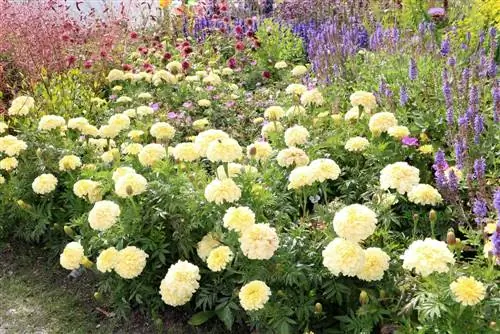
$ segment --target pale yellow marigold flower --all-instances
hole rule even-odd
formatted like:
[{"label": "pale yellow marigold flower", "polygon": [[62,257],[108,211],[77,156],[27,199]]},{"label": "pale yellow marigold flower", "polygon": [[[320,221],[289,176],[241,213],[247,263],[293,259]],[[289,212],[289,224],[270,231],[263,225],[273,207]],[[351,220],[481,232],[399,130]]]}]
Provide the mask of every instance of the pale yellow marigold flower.
[{"label": "pale yellow marigold flower", "polygon": [[119,197],[126,198],[134,196],[141,194],[146,191],[147,187],[147,181],[142,175],[134,173],[129,173],[125,175],[120,177],[119,177],[115,185],[115,192]]},{"label": "pale yellow marigold flower", "polygon": [[164,140],[168,140],[172,139],[175,135],[176,131],[174,127],[171,125],[165,122],[159,122],[154,124],[153,124],[150,130],[150,134],[157,139]]},{"label": "pale yellow marigold flower", "polygon": [[210,74],[203,78],[202,82],[205,84],[213,86],[217,86],[221,84],[222,82],[222,81],[218,75],[214,73],[210,73]]},{"label": "pale yellow marigold flower", "polygon": [[353,137],[348,139],[344,147],[347,151],[354,152],[361,152],[367,149],[370,144],[370,142],[364,137],[356,136],[358,137]]},{"label": "pale yellow marigold flower", "polygon": [[238,160],[242,157],[242,149],[236,140],[230,138],[225,139],[221,139],[212,141],[207,148],[206,155],[209,160],[213,162],[230,162]]},{"label": "pale yellow marigold flower", "polygon": [[279,62],[275,63],[274,67],[277,69],[283,69],[287,67],[289,65],[284,61],[277,61]]},{"label": "pale yellow marigold flower", "polygon": [[390,128],[398,125],[398,122],[394,114],[389,112],[380,112],[371,116],[369,123],[369,128],[373,135],[379,135],[384,132],[388,131]]},{"label": "pale yellow marigold flower", "polygon": [[377,102],[376,104],[376,99],[373,93],[368,92],[364,91],[356,91],[355,93],[351,94],[350,99],[350,101],[353,106],[358,106],[360,105],[364,107],[365,112],[369,113],[374,109],[376,108]]},{"label": "pale yellow marigold flower", "polygon": [[200,150],[200,156],[205,157],[207,153],[207,150],[209,146],[213,141],[217,140],[228,139],[229,135],[225,132],[221,130],[211,129],[209,129],[199,133],[196,137],[194,141],[195,144],[197,144]]},{"label": "pale yellow marigold flower", "polygon": [[200,150],[198,145],[194,143],[188,143],[190,142],[186,143],[181,143],[176,145],[172,150],[172,154],[175,160],[189,162],[194,161],[200,158]]},{"label": "pale yellow marigold flower", "polygon": [[302,116],[306,114],[306,109],[302,106],[292,106],[286,111],[285,115],[286,117],[291,118],[299,116]]},{"label": "pale yellow marigold flower", "polygon": [[95,137],[99,135],[99,130],[97,127],[90,124],[87,124],[86,126],[85,124],[81,130],[82,134],[87,136],[91,136]]},{"label": "pale yellow marigold flower", "polygon": [[270,106],[272,107],[268,107],[264,112],[264,117],[270,120],[271,121],[276,121],[284,117],[285,113],[285,112],[281,106]]},{"label": "pale yellow marigold flower", "polygon": [[452,253],[448,248],[446,243],[442,241],[427,238],[424,240],[415,240],[404,253],[402,257],[403,261],[403,268],[409,270],[415,269],[415,272],[425,277],[434,272],[444,273],[449,271],[449,265],[456,263]]},{"label": "pale yellow marigold flower", "polygon": [[115,69],[113,69],[108,73],[107,80],[110,82],[122,80],[126,79],[124,77],[125,73],[121,70]]},{"label": "pale yellow marigold flower", "polygon": [[123,114],[129,117],[130,118],[135,118],[137,115],[136,109],[128,109],[124,111],[123,110]]},{"label": "pale yellow marigold flower", "polygon": [[475,305],[479,303],[485,298],[486,292],[486,288],[482,282],[476,280],[474,277],[468,277],[462,276],[450,284],[450,289],[452,293],[454,300],[461,304],[465,306],[471,306]]},{"label": "pale yellow marigold flower", "polygon": [[204,262],[212,250],[217,247],[221,245],[221,244],[217,238],[215,233],[209,233],[203,237],[197,244],[197,254]]},{"label": "pale yellow marigold flower", "polygon": [[109,125],[116,128],[120,131],[127,129],[130,127],[130,119],[127,115],[123,114],[116,114],[112,116],[111,116],[108,121],[108,125]]},{"label": "pale yellow marigold flower", "polygon": [[227,210],[223,218],[223,225],[230,230],[234,230],[238,232],[242,232],[251,226],[255,224],[255,215],[253,211],[248,207],[244,206],[238,207],[232,207]]},{"label": "pale yellow marigold flower", "polygon": [[313,184],[315,180],[314,175],[314,170],[309,166],[300,166],[293,169],[288,178],[289,182],[287,189],[299,189],[305,186],[308,186]]},{"label": "pale yellow marigold flower", "polygon": [[92,180],[83,179],[76,182],[73,186],[73,191],[76,196],[80,198],[84,198],[87,197],[91,203],[101,200],[100,183]]},{"label": "pale yellow marigold flower", "polygon": [[137,141],[141,138],[140,137],[144,135],[144,131],[140,130],[132,130],[128,132],[127,137],[135,141]]},{"label": "pale yellow marigold flower", "polygon": [[268,301],[272,293],[269,287],[262,281],[258,280],[254,280],[246,284],[240,289],[239,296],[240,303],[243,309],[247,311],[255,311],[263,308]]},{"label": "pale yellow marigold flower", "polygon": [[382,189],[386,190],[390,188],[395,189],[401,194],[404,194],[412,189],[412,187],[418,184],[420,180],[419,175],[419,169],[411,166],[405,162],[395,162],[397,163],[390,164],[383,168],[380,174],[380,184]]},{"label": "pale yellow marigold flower", "polygon": [[138,143],[132,143],[128,144],[125,144],[122,148],[122,153],[128,155],[138,155],[141,150],[143,149],[143,145]]},{"label": "pale yellow marigold flower", "polygon": [[387,132],[389,135],[390,136],[394,138],[399,140],[402,139],[402,138],[410,135],[410,133],[409,129],[405,126],[401,126],[397,125],[398,126],[393,126],[388,129]]},{"label": "pale yellow marigold flower", "polygon": [[208,126],[210,123],[208,119],[204,118],[203,119],[195,120],[192,124],[193,128],[196,130],[201,130]]},{"label": "pale yellow marigold flower", "polygon": [[314,88],[314,89],[303,92],[300,99],[302,105],[304,106],[308,106],[312,105],[316,106],[320,106],[324,104],[324,98],[320,91],[316,88]]},{"label": "pale yellow marigold flower", "polygon": [[219,246],[211,251],[207,259],[207,264],[208,268],[212,271],[217,272],[224,270],[231,261],[234,255],[230,248],[226,246]]},{"label": "pale yellow marigold flower", "polygon": [[149,144],[145,146],[144,146],[142,150],[138,153],[138,158],[140,162],[143,166],[149,167],[166,157],[166,150],[162,145],[158,144]]},{"label": "pale yellow marigold flower", "polygon": [[310,167],[313,172],[313,180],[316,181],[323,182],[327,180],[336,180],[339,176],[341,172],[340,168],[335,161],[330,159],[322,158],[318,159],[312,161],[309,167]]},{"label": "pale yellow marigold flower", "polygon": [[371,247],[364,250],[364,256],[365,260],[363,265],[360,271],[358,272],[357,277],[362,280],[367,281],[377,281],[382,279],[385,271],[388,270],[390,258],[382,249],[378,248]]},{"label": "pale yellow marigold flower", "polygon": [[75,270],[79,268],[84,256],[84,250],[79,242],[69,242],[65,247],[63,251],[60,256],[60,263],[62,267],[68,270]]},{"label": "pale yellow marigold flower", "polygon": [[35,193],[43,195],[43,194],[47,194],[55,190],[58,183],[58,182],[57,178],[53,175],[49,173],[47,174],[43,174],[39,176],[34,180],[32,184],[32,188]]},{"label": "pale yellow marigold flower", "polygon": [[235,202],[239,200],[241,196],[241,191],[237,184],[230,178],[227,178],[222,180],[216,179],[206,186],[204,194],[207,201],[209,202],[213,202],[219,205],[225,203],[223,202],[231,203]]},{"label": "pale yellow marigold flower", "polygon": [[288,167],[293,165],[298,166],[304,166],[309,163],[309,159],[306,153],[302,150],[298,148],[294,147],[290,147],[279,152],[276,159],[278,163],[281,167]]},{"label": "pale yellow marigold flower", "polygon": [[88,120],[84,117],[79,117],[75,118],[72,118],[68,120],[68,122],[67,127],[70,129],[74,129],[79,131],[83,131],[84,130],[86,126],[90,125]]},{"label": "pale yellow marigold flower", "polygon": [[235,72],[230,68],[226,67],[227,68],[223,68],[222,71],[222,75],[228,76],[226,75],[231,75]]},{"label": "pale yellow marigold flower", "polygon": [[67,171],[74,170],[81,166],[82,164],[81,160],[78,156],[72,155],[69,155],[65,156],[59,160],[59,170],[62,171]]},{"label": "pale yellow marigold flower", "polygon": [[8,125],[5,123],[0,121],[0,134],[4,133],[8,128]]},{"label": "pale yellow marigold flower", "polygon": [[148,100],[153,98],[152,94],[151,94],[147,92],[142,92],[144,93],[140,93],[138,96],[139,99],[143,99]]},{"label": "pale yellow marigold flower", "polygon": [[273,153],[273,150],[271,146],[268,142],[264,141],[257,141],[247,147],[247,157],[251,159],[254,159],[258,161],[264,161],[268,160]]},{"label": "pale yellow marigold flower", "polygon": [[146,106],[140,106],[136,108],[136,112],[138,116],[142,117],[154,114],[154,110],[152,107]]},{"label": "pale yellow marigold flower", "polygon": [[283,125],[279,122],[269,122],[262,127],[261,133],[264,138],[268,138],[271,133],[279,133],[283,131],[284,130]]},{"label": "pale yellow marigold flower", "polygon": [[241,249],[244,255],[250,259],[266,260],[271,258],[279,246],[279,239],[275,229],[268,224],[264,224],[254,224],[243,230],[241,237],[239,239]]},{"label": "pale yellow marigold flower", "polygon": [[355,106],[348,110],[344,116],[344,119],[347,121],[355,121],[362,117],[361,116],[361,111],[360,111],[358,106]]},{"label": "pale yellow marigold flower", "polygon": [[294,67],[291,72],[292,76],[294,76],[298,77],[302,76],[307,73],[308,70],[307,67],[306,67],[302,65],[298,65]]},{"label": "pale yellow marigold flower", "polygon": [[166,69],[171,72],[171,73],[175,75],[181,72],[182,72],[182,64],[178,61],[171,61],[173,62],[169,62],[166,66]]},{"label": "pale yellow marigold flower", "polygon": [[118,150],[116,149],[112,149],[106,152],[105,152],[101,155],[101,159],[103,162],[108,164],[114,161],[114,160],[118,160],[120,155]]},{"label": "pale yellow marigold flower", "polygon": [[116,99],[116,103],[122,103],[124,104],[129,103],[133,101],[133,99],[127,96],[121,96]]},{"label": "pale yellow marigold flower", "polygon": [[197,102],[198,106],[203,107],[210,107],[211,105],[211,101],[207,99],[202,99]]},{"label": "pale yellow marigold flower", "polygon": [[130,174],[136,174],[136,170],[131,167],[123,166],[125,167],[119,167],[113,172],[112,177],[113,182],[117,183],[119,179],[124,176]]},{"label": "pale yellow marigold flower", "polygon": [[128,246],[118,252],[116,262],[114,266],[115,272],[121,277],[125,279],[132,279],[140,275],[146,265],[146,259],[150,256],[142,250],[134,246]]},{"label": "pale yellow marigold flower", "polygon": [[357,243],[340,238],[336,238],[329,243],[322,253],[323,259],[323,264],[330,272],[336,276],[342,275],[354,277],[363,269],[365,259],[364,251]]},{"label": "pale yellow marigold flower", "polygon": [[91,228],[98,231],[104,231],[110,228],[116,223],[121,212],[120,207],[115,203],[111,201],[107,200],[103,200],[95,203],[93,207],[89,213],[88,220]]},{"label": "pale yellow marigold flower", "polygon": [[41,118],[38,125],[38,130],[43,131],[54,130],[52,129],[60,128],[66,125],[65,119],[63,117],[54,115],[45,115],[41,117]]},{"label": "pale yellow marigold flower", "polygon": [[259,117],[255,118],[252,120],[253,124],[260,124],[264,122],[266,120],[262,117]]},{"label": "pale yellow marigold flower", "polygon": [[292,127],[287,129],[284,136],[286,145],[289,147],[292,147],[305,144],[307,141],[309,137],[309,132],[305,127],[298,125],[296,125]]},{"label": "pale yellow marigold flower", "polygon": [[8,157],[1,160],[0,161],[0,170],[4,170],[8,172],[18,167],[18,160],[14,157]]},{"label": "pale yellow marigold flower", "polygon": [[34,110],[35,103],[34,99],[32,97],[28,96],[19,96],[12,101],[11,106],[8,110],[8,115],[13,116],[19,115],[22,116],[27,115],[33,108]]},{"label": "pale yellow marigold flower", "polygon": [[114,138],[120,133],[121,129],[112,125],[102,125],[99,129],[99,136],[102,138],[110,138],[110,139]]},{"label": "pale yellow marigold flower", "polygon": [[357,242],[363,241],[373,234],[376,228],[377,221],[377,217],[376,213],[364,205],[357,204],[353,204],[343,208],[336,213],[333,220],[333,227],[338,236],[350,241]]},{"label": "pale yellow marigold flower", "polygon": [[99,271],[103,273],[110,272],[113,270],[117,262],[118,256],[118,251],[113,246],[102,251],[99,255],[96,261],[96,266]]},{"label": "pale yellow marigold flower", "polygon": [[416,204],[425,205],[434,205],[438,204],[442,202],[442,197],[438,191],[438,190],[431,186],[427,184],[417,184],[411,188],[411,189],[408,193],[408,197],[409,201]]},{"label": "pale yellow marigold flower", "polygon": [[171,265],[160,285],[160,294],[162,299],[167,305],[174,306],[178,306],[186,304],[192,297],[199,287],[199,281],[201,277],[199,273],[199,269],[197,266],[185,261],[179,261],[175,264]]},{"label": "pale yellow marigold flower", "polygon": [[418,151],[423,154],[432,154],[434,151],[434,149],[432,145],[428,144],[427,145],[423,145],[418,148]]},{"label": "pale yellow marigold flower", "polygon": [[8,136],[0,137],[0,152],[2,152],[9,156],[15,156],[19,155],[22,151],[26,150],[28,146],[27,145],[24,141],[19,139],[14,136],[10,135],[6,135]]},{"label": "pale yellow marigold flower", "polygon": [[497,225],[496,223],[488,223],[484,228],[484,232],[488,234],[492,234],[496,231]]}]

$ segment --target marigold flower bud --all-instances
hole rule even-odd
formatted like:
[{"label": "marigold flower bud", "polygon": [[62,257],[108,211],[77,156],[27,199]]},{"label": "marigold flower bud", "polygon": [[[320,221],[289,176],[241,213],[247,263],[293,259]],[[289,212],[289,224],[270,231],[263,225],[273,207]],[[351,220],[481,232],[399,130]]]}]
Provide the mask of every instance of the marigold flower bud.
[{"label": "marigold flower bud", "polygon": [[429,212],[429,218],[430,222],[435,223],[437,220],[437,212],[433,209],[432,208]]},{"label": "marigold flower bud", "polygon": [[359,302],[363,305],[367,304],[369,301],[369,297],[368,293],[364,290],[361,290],[359,297]]},{"label": "marigold flower bud", "polygon": [[323,309],[322,304],[318,302],[315,305],[315,314],[319,314],[322,313]]},{"label": "marigold flower bud", "polygon": [[454,231],[451,229],[450,229],[447,234],[447,244],[449,245],[453,245],[457,243],[457,240]]}]

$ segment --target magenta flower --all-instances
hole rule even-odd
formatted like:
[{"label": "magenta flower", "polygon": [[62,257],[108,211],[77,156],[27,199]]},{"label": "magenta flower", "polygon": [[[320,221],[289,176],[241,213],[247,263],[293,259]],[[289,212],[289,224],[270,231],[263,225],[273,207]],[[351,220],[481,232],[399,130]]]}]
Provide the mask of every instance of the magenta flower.
[{"label": "magenta flower", "polygon": [[169,112],[167,115],[168,118],[171,119],[176,119],[178,116],[178,114],[174,112]]},{"label": "magenta flower", "polygon": [[404,136],[401,141],[403,145],[408,146],[418,146],[419,144],[418,138],[412,137]]},{"label": "magenta flower", "polygon": [[431,16],[434,17],[443,17],[445,14],[445,10],[444,8],[436,7],[432,7],[434,8],[430,8],[427,13]]}]

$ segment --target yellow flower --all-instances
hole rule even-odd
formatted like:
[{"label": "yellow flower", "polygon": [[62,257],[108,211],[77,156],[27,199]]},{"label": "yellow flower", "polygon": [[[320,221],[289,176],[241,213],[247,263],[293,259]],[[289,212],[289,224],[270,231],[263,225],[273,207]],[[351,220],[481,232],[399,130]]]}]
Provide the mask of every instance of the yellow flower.
[{"label": "yellow flower", "polygon": [[167,305],[174,306],[178,306],[186,304],[199,287],[200,276],[198,267],[186,261],[179,261],[175,264],[171,265],[160,285],[160,294],[162,299]]},{"label": "yellow flower", "polygon": [[416,204],[425,205],[435,205],[442,202],[442,197],[438,191],[438,190],[431,186],[427,184],[418,184],[413,186],[408,193],[408,199],[412,202]]},{"label": "yellow flower", "polygon": [[434,272],[444,273],[449,271],[448,265],[456,263],[455,262],[453,255],[444,242],[428,238],[424,240],[415,240],[404,253],[402,257],[403,261],[403,268],[409,270],[415,269],[415,272],[425,277]]},{"label": "yellow flower", "polygon": [[126,198],[134,196],[141,194],[146,191],[147,187],[147,181],[142,175],[134,173],[129,173],[117,179],[115,186],[115,192],[119,197]]},{"label": "yellow flower", "polygon": [[266,109],[264,113],[264,117],[267,118],[272,121],[276,121],[284,117],[285,113],[282,107],[278,106],[271,106]]},{"label": "yellow flower", "polygon": [[201,107],[210,107],[211,105],[211,101],[207,99],[202,99],[197,102],[197,104]]},{"label": "yellow flower", "polygon": [[8,125],[5,123],[0,121],[0,134],[4,133],[8,128]]},{"label": "yellow flower", "polygon": [[426,144],[428,145],[423,145],[418,148],[418,151],[423,154],[432,154],[434,151],[433,146],[430,144]]},{"label": "yellow flower", "polygon": [[356,136],[358,137],[353,137],[348,139],[344,147],[347,151],[354,152],[360,152],[365,150],[370,144],[370,142],[364,137]]},{"label": "yellow flower", "polygon": [[79,117],[75,118],[72,118],[68,120],[68,122],[67,127],[70,129],[74,129],[79,131],[83,131],[85,128],[85,127],[90,125],[88,120],[84,117]]},{"label": "yellow flower", "polygon": [[302,116],[306,114],[306,110],[304,107],[300,106],[292,106],[285,112],[286,117],[290,118],[298,116]]},{"label": "yellow flower", "polygon": [[226,67],[227,68],[223,68],[222,71],[222,75],[231,75],[235,72],[230,68]]},{"label": "yellow flower", "polygon": [[200,158],[200,152],[199,147],[197,144],[193,143],[180,143],[175,146],[172,151],[172,154],[175,160],[190,162],[196,160]]},{"label": "yellow flower", "polygon": [[135,141],[137,141],[141,138],[140,137],[144,135],[144,131],[138,130],[132,130],[128,132],[127,137]]},{"label": "yellow flower", "polygon": [[209,233],[203,237],[197,244],[197,254],[204,262],[212,250],[217,247],[221,245],[221,244],[217,239],[215,234],[213,233]]},{"label": "yellow flower", "polygon": [[419,169],[411,166],[405,162],[395,162],[397,163],[390,164],[383,168],[380,174],[380,184],[382,189],[386,190],[390,188],[395,189],[401,194],[404,194],[412,189],[412,187],[418,184],[420,180],[419,175]]},{"label": "yellow flower", "polygon": [[14,136],[10,135],[6,135],[8,136],[0,137],[0,152],[4,152],[7,155],[12,157],[13,156],[17,156],[23,151],[27,149],[27,144],[23,141],[18,139]]},{"label": "yellow flower", "polygon": [[402,139],[402,138],[410,135],[410,133],[409,129],[405,126],[391,126],[387,131],[389,135],[390,136],[394,138],[399,140]]},{"label": "yellow flower", "polygon": [[208,126],[211,123],[205,118],[201,119],[200,119],[193,122],[192,125],[195,130],[200,130]]},{"label": "yellow flower", "polygon": [[118,252],[113,246],[102,251],[99,255],[96,261],[96,265],[98,270],[103,273],[109,272],[113,270],[117,262],[118,256]]},{"label": "yellow flower", "polygon": [[364,251],[357,243],[340,238],[336,238],[329,243],[322,253],[323,259],[323,264],[330,272],[336,276],[342,274],[348,276],[355,276],[363,269],[365,258]]},{"label": "yellow flower", "polygon": [[300,77],[307,73],[308,70],[307,67],[306,67],[302,65],[298,65],[294,67],[291,72],[292,76]]},{"label": "yellow flower", "polygon": [[171,61],[173,62],[169,62],[166,66],[166,69],[171,72],[171,73],[175,75],[181,72],[182,72],[182,64],[178,61]]},{"label": "yellow flower", "polygon": [[255,215],[253,211],[248,207],[244,206],[238,207],[232,207],[227,210],[223,218],[223,222],[224,226],[230,230],[234,230],[238,232],[242,232],[251,226],[255,224]]},{"label": "yellow flower", "polygon": [[205,157],[207,153],[208,148],[211,143],[216,140],[228,139],[229,135],[223,131],[221,130],[211,129],[209,129],[199,133],[196,137],[194,143],[197,144],[200,150],[200,156]]},{"label": "yellow flower", "polygon": [[118,135],[121,130],[119,127],[111,125],[102,125],[99,129],[99,136],[102,138],[114,138]]},{"label": "yellow flower", "polygon": [[128,109],[124,111],[123,110],[123,114],[129,117],[129,118],[133,118],[137,116],[137,114],[136,109]]},{"label": "yellow flower", "polygon": [[101,156],[101,160],[105,163],[109,164],[110,163],[114,160],[118,160],[119,158],[119,151],[116,149],[112,149],[108,151],[103,153]]},{"label": "yellow flower", "polygon": [[273,133],[282,132],[283,130],[283,125],[279,122],[269,122],[262,127],[261,133],[264,138],[268,138],[269,136],[269,134]]},{"label": "yellow flower", "polygon": [[50,174],[42,174],[35,179],[32,184],[32,188],[35,193],[40,194],[47,194],[55,190],[56,187],[58,182],[57,178],[54,175]]},{"label": "yellow flower", "polygon": [[387,112],[380,112],[375,114],[370,118],[369,123],[369,128],[373,135],[379,135],[383,132],[386,132],[390,128],[398,125],[398,122],[393,113]]},{"label": "yellow flower", "polygon": [[0,170],[6,170],[7,172],[17,168],[18,164],[18,160],[14,157],[8,157],[1,160],[0,161]]},{"label": "yellow flower", "polygon": [[384,251],[379,248],[372,248],[374,247],[364,250],[364,256],[365,260],[363,265],[360,271],[358,272],[357,277],[365,281],[377,281],[382,279],[385,271],[389,268],[389,264],[390,258]]},{"label": "yellow flower", "polygon": [[222,82],[222,81],[218,75],[214,73],[210,73],[210,74],[203,78],[202,82],[205,84],[213,86],[217,86],[221,84]]},{"label": "yellow flower", "polygon": [[65,119],[63,117],[54,115],[45,115],[41,117],[41,118],[38,125],[38,130],[42,131],[46,131],[62,127],[66,125]]},{"label": "yellow flower", "polygon": [[91,228],[98,231],[104,231],[108,229],[114,225],[120,215],[121,211],[119,206],[115,203],[111,201],[107,200],[103,200],[95,203],[88,216],[88,220]]},{"label": "yellow flower", "polygon": [[276,159],[278,163],[281,167],[288,167],[293,165],[300,166],[304,166],[309,163],[309,159],[306,153],[302,150],[298,148],[294,147],[290,147],[279,152]]},{"label": "yellow flower", "polygon": [[136,174],[136,172],[133,168],[129,167],[119,167],[113,172],[112,176],[112,180],[116,183],[122,177],[129,174]]},{"label": "yellow flower", "polygon": [[300,166],[293,169],[288,178],[289,182],[287,189],[298,189],[313,184],[315,180],[313,175],[314,171],[310,166]]},{"label": "yellow flower", "polygon": [[136,114],[141,117],[142,117],[154,114],[154,110],[152,107],[146,106],[140,106],[136,108]]},{"label": "yellow flower", "polygon": [[268,301],[271,295],[271,291],[269,287],[262,281],[258,280],[254,280],[244,285],[241,289],[239,293],[240,304],[244,310],[249,311],[253,311],[258,310],[263,308]]},{"label": "yellow flower", "polygon": [[141,150],[143,149],[143,145],[138,143],[132,143],[128,144],[125,144],[125,146],[122,146],[122,152],[123,154],[132,155],[138,155]]},{"label": "yellow flower", "polygon": [[225,202],[230,203],[234,202],[240,199],[241,195],[241,191],[236,183],[230,178],[227,178],[222,180],[216,179],[206,186],[204,195],[208,202],[214,202],[219,205]]},{"label": "yellow flower", "polygon": [[142,250],[134,246],[128,246],[117,253],[116,262],[114,268],[115,272],[121,277],[125,279],[132,279],[140,275],[146,265],[146,259],[150,256]]},{"label": "yellow flower", "polygon": [[153,98],[153,97],[150,93],[146,92],[145,92],[138,94],[138,97],[139,99],[143,99],[148,100]]},{"label": "yellow flower", "polygon": [[272,257],[279,246],[279,240],[275,229],[266,224],[254,224],[243,230],[242,234],[239,240],[240,242],[240,247],[244,255],[250,259],[268,260]]},{"label": "yellow flower", "polygon": [[130,119],[127,115],[123,114],[116,114],[112,116],[111,116],[108,121],[108,125],[115,128],[118,132],[128,128],[130,127]]},{"label": "yellow flower", "polygon": [[211,251],[207,259],[207,264],[208,268],[212,271],[217,272],[224,270],[232,259],[234,255],[230,248],[226,246],[219,246]]},{"label": "yellow flower", "polygon": [[251,159],[254,159],[258,161],[265,161],[269,159],[273,152],[273,150],[271,146],[268,142],[264,141],[257,141],[247,147],[247,157]]},{"label": "yellow flower", "polygon": [[206,153],[208,159],[213,162],[231,162],[240,159],[242,156],[242,148],[235,139],[229,138],[212,141],[208,147]]},{"label": "yellow flower", "polygon": [[333,222],[334,231],[341,237],[347,240],[355,242],[359,242],[363,241],[373,234],[376,228],[377,220],[376,213],[364,205],[356,204],[347,206],[337,212],[334,217]]},{"label": "yellow flower", "polygon": [[361,113],[358,106],[355,106],[348,111],[345,113],[344,118],[346,121],[353,121],[357,120],[361,117]]},{"label": "yellow flower", "polygon": [[374,109],[375,109],[377,104],[375,96],[372,93],[364,91],[356,91],[355,93],[351,94],[350,99],[351,104],[355,107],[359,106],[359,105],[363,106],[365,112],[369,113]]},{"label": "yellow flower", "polygon": [[292,147],[305,144],[309,138],[309,134],[308,130],[304,127],[299,125],[296,125],[287,129],[285,132],[285,142],[288,147]]},{"label": "yellow flower", "polygon": [[84,250],[79,242],[69,242],[65,247],[60,257],[60,263],[63,268],[70,270],[74,270],[79,268],[84,256]]},{"label": "yellow flower", "polygon": [[34,107],[35,102],[33,98],[28,96],[19,96],[12,101],[11,106],[8,110],[8,115],[13,116],[18,115],[23,116],[28,114]]},{"label": "yellow flower", "polygon": [[336,180],[339,176],[341,172],[340,168],[334,160],[328,159],[323,158],[321,159],[316,159],[311,162],[310,167],[313,172],[313,180],[316,181],[323,182],[326,180]]},{"label": "yellow flower", "polygon": [[316,88],[314,88],[314,89],[303,92],[300,99],[302,105],[305,106],[313,105],[316,106],[320,106],[324,104],[324,100],[323,96],[320,91]]},{"label": "yellow flower", "polygon": [[157,162],[161,160],[166,157],[166,150],[162,145],[158,144],[149,144],[145,146],[144,146],[142,150],[138,153],[138,158],[140,162],[143,166],[149,167],[153,165]]},{"label": "yellow flower", "polygon": [[496,223],[488,223],[484,228],[484,232],[488,234],[492,234],[496,231],[497,225]]},{"label": "yellow flower", "polygon": [[462,276],[455,281],[450,284],[450,289],[453,295],[453,298],[459,303],[465,306],[472,306],[477,304],[482,301],[485,297],[486,293],[486,289],[483,283],[477,280],[473,277],[468,277]]},{"label": "yellow flower", "polygon": [[4,177],[0,175],[0,185],[3,184],[5,184],[5,178]]},{"label": "yellow flower", "polygon": [[276,63],[275,63],[274,67],[277,69],[283,69],[287,67],[289,65],[284,61],[280,61]]},{"label": "yellow flower", "polygon": [[110,82],[122,80],[126,79],[124,77],[125,73],[122,71],[117,69],[113,69],[108,73],[107,80]]},{"label": "yellow flower", "polygon": [[73,186],[73,190],[74,194],[80,198],[84,198],[87,196],[90,202],[93,203],[97,201],[101,200],[102,195],[100,189],[100,183],[95,181],[84,179],[85,180],[80,180],[76,182]]},{"label": "yellow flower", "polygon": [[150,130],[151,135],[156,138],[159,139],[165,139],[169,140],[173,138],[175,135],[176,131],[174,127],[169,124],[165,122],[160,122],[153,124]]},{"label": "yellow flower", "polygon": [[74,155],[69,155],[65,156],[59,160],[59,170],[62,171],[74,170],[82,165],[82,163],[79,157]]},{"label": "yellow flower", "polygon": [[88,136],[94,136],[94,137],[99,135],[99,130],[94,126],[90,124],[88,124],[84,126],[83,127],[81,130],[82,134]]}]

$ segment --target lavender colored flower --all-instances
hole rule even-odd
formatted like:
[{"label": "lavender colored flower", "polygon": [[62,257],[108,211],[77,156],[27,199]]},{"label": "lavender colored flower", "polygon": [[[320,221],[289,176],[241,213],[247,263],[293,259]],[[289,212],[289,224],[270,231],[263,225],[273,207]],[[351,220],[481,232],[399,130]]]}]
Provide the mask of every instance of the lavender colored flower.
[{"label": "lavender colored flower", "polygon": [[443,83],[443,88],[442,86],[443,94],[445,99],[446,111],[446,119],[449,126],[453,125],[454,115],[452,96],[451,87],[449,82],[448,79],[448,74],[446,68],[445,70],[444,68],[442,77]]},{"label": "lavender colored flower", "polygon": [[452,67],[454,67],[456,64],[456,58],[452,56],[453,57],[449,57],[447,61],[447,64]]},{"label": "lavender colored flower", "polygon": [[417,76],[418,76],[418,72],[417,65],[414,59],[412,58],[409,63],[409,77],[412,81],[416,80]]},{"label": "lavender colored flower", "polygon": [[109,98],[110,101],[113,101],[117,99],[117,95],[110,95]]},{"label": "lavender colored flower", "polygon": [[226,107],[230,108],[234,107],[236,103],[234,102],[236,101],[231,100],[229,101],[227,101],[225,105],[226,105]]},{"label": "lavender colored flower", "polygon": [[440,7],[432,7],[434,8],[430,8],[427,12],[430,16],[435,17],[443,17],[445,14],[445,9]]},{"label": "lavender colored flower", "polygon": [[491,57],[490,57],[486,71],[487,76],[490,78],[495,78],[497,73],[497,69],[496,62],[493,56]]},{"label": "lavender colored flower", "polygon": [[[486,202],[484,200],[480,198],[476,198],[474,201],[472,211],[474,215],[478,218],[483,218],[487,216],[488,210]],[[479,219],[481,220],[477,220],[475,221],[479,223],[483,220]]]},{"label": "lavender colored flower", "polygon": [[442,171],[446,170],[449,166],[446,160],[444,151],[440,149],[436,152],[435,157],[435,158],[433,166],[432,166],[435,171]]},{"label": "lavender colored flower", "polygon": [[468,68],[464,68],[461,75],[461,79],[460,83],[459,88],[461,94],[465,94],[469,82],[470,76],[470,69]]},{"label": "lavender colored flower", "polygon": [[475,160],[474,163],[474,167],[473,165],[474,171],[473,178],[477,180],[481,179],[484,177],[486,168],[486,162],[484,158],[482,157],[480,158]]},{"label": "lavender colored flower", "polygon": [[477,144],[479,144],[480,139],[480,135],[483,133],[484,129],[484,119],[482,115],[478,114],[475,116],[474,123],[474,142]]},{"label": "lavender colored flower", "polygon": [[456,164],[459,169],[462,169],[464,165],[464,159],[466,148],[466,144],[465,139],[461,138],[457,138],[454,145],[455,151]]},{"label": "lavender colored flower", "polygon": [[418,146],[419,144],[419,142],[417,138],[413,137],[406,136],[401,139],[402,144],[406,146]]},{"label": "lavender colored flower", "polygon": [[193,107],[193,102],[191,101],[187,101],[183,103],[183,107],[189,109]]},{"label": "lavender colored flower", "polygon": [[490,239],[492,242],[492,254],[496,256],[500,256],[500,232],[498,231],[500,228],[499,224],[497,222],[497,231],[494,232]]},{"label": "lavender colored flower", "polygon": [[500,120],[500,86],[497,80],[496,86],[492,87],[492,91],[493,105],[493,116],[494,122],[498,123]]},{"label": "lavender colored flower", "polygon": [[448,190],[452,193],[456,193],[458,190],[458,178],[453,170],[448,173],[448,178],[447,182]]},{"label": "lavender colored flower", "polygon": [[474,108],[474,111],[477,111],[477,107],[479,104],[479,94],[477,86],[473,85],[470,87],[469,94],[469,106]]},{"label": "lavender colored flower", "polygon": [[447,56],[449,54],[450,50],[450,42],[448,38],[447,38],[442,41],[441,46],[440,52],[442,56]]},{"label": "lavender colored flower", "polygon": [[482,46],[483,42],[484,44],[485,37],[485,33],[484,31],[480,31],[479,36],[479,46]]},{"label": "lavender colored flower", "polygon": [[[493,198],[493,206],[496,210],[498,215],[500,216],[500,188],[498,188],[494,191]],[[499,218],[500,220],[500,217]]]},{"label": "lavender colored flower", "polygon": [[159,103],[151,103],[150,106],[155,112],[159,110],[160,106]]},{"label": "lavender colored flower", "polygon": [[169,112],[167,115],[168,118],[170,119],[174,119],[178,118],[178,114],[175,112]]},{"label": "lavender colored flower", "polygon": [[405,106],[407,103],[409,98],[408,95],[407,91],[405,86],[401,86],[400,89],[400,104],[401,106]]}]

